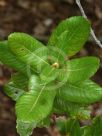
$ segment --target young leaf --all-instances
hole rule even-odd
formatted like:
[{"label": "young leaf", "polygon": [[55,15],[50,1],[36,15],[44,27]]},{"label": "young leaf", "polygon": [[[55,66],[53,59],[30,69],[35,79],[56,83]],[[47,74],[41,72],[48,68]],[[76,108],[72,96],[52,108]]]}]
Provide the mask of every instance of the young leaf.
[{"label": "young leaf", "polygon": [[37,70],[37,71],[41,69],[42,65],[46,65],[48,64],[47,61],[47,57],[48,49],[41,43],[29,35],[28,35],[24,33],[15,33],[11,34],[8,38],[8,41],[10,49],[12,50],[15,55],[17,55],[17,57],[28,65],[29,65]]},{"label": "young leaf", "polygon": [[97,70],[99,67],[99,59],[95,57],[84,57],[82,58],[74,59],[70,61],[68,61],[67,66],[68,70],[67,70],[69,74],[68,75],[68,82],[74,83],[76,82],[80,82],[85,80],[89,78],[94,75]]},{"label": "young leaf", "polygon": [[62,99],[66,101],[78,103],[83,104],[90,104],[101,100],[102,98],[102,87],[101,87],[95,83],[90,80],[87,80],[81,83],[74,84],[70,83],[67,82],[63,87],[59,89],[57,94],[60,99]]},{"label": "young leaf", "polygon": [[59,73],[58,69],[57,69],[52,66],[48,65],[42,68],[44,69],[41,71],[40,77],[42,84],[48,83],[55,80],[57,77]]},{"label": "young leaf", "polygon": [[24,74],[27,74],[27,65],[20,61],[18,57],[14,55],[8,47],[8,43],[6,42],[0,42],[0,61],[4,64],[18,71],[19,71]]},{"label": "young leaf", "polygon": [[[88,38],[90,33],[90,24],[87,20],[80,16],[76,16],[78,17],[72,17],[61,22],[52,34],[52,35],[48,43],[48,46],[54,46],[58,48],[63,51],[66,55],[71,56],[75,55],[76,53],[80,51],[80,50],[83,46]],[[61,59],[61,56],[58,58]],[[56,57],[56,54],[55,55]],[[57,55],[58,57],[58,54]]]},{"label": "young leaf", "polygon": [[27,123],[32,123],[37,124],[49,115],[49,114],[52,109],[53,103],[56,93],[55,91],[46,90],[45,86],[41,87],[43,88],[39,88],[39,89],[35,87],[35,90],[34,87],[32,91],[32,89],[28,92],[27,92],[19,98],[16,104],[16,110],[17,120],[22,122],[24,123],[29,122]]}]

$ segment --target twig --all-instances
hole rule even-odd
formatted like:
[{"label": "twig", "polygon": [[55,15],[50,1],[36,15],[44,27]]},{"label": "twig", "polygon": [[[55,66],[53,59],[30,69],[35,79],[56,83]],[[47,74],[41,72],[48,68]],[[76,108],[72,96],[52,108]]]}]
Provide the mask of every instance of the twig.
[{"label": "twig", "polygon": [[[77,4],[83,17],[87,19],[88,19],[81,4],[80,0],[76,0],[76,4]],[[99,45],[100,48],[102,48],[102,43],[101,45],[100,39],[99,41],[95,34],[93,29],[91,27],[91,35],[95,41],[97,45]]]}]

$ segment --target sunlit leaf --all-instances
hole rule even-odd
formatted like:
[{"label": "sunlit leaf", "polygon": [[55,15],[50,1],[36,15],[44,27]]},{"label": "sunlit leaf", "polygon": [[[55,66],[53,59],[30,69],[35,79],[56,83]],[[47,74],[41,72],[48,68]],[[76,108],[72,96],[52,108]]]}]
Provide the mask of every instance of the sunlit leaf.
[{"label": "sunlit leaf", "polygon": [[[90,24],[87,20],[82,17],[78,16],[79,17],[72,17],[65,20],[61,22],[52,34],[50,39],[48,43],[48,46],[56,46],[54,47],[58,48],[63,51],[66,55],[70,56],[74,55],[78,52],[80,51],[80,50],[83,46],[87,40],[89,36],[90,32]],[[60,53],[58,54],[59,53],[55,54],[57,53],[53,54],[57,59],[57,56],[59,56],[59,60],[62,60],[62,57]],[[52,51],[51,53],[53,53]]]},{"label": "sunlit leaf", "polygon": [[[39,88],[40,87],[35,87],[35,91],[34,88],[22,95],[18,100],[16,104],[16,110],[17,120],[22,122],[25,123],[27,122],[32,124],[33,123],[37,125],[40,122],[47,117],[50,113],[52,109],[53,103],[56,93],[55,91],[51,90],[46,90],[46,86],[42,86]],[[32,84],[33,87],[33,83],[31,79],[30,81]],[[34,87],[36,83],[37,82],[35,82]]]},{"label": "sunlit leaf", "polygon": [[48,65],[47,60],[48,54],[47,56],[48,52],[48,51],[46,47],[41,43],[29,35],[24,33],[15,33],[11,34],[8,38],[8,40],[9,46],[10,48],[17,57],[24,62],[29,66],[29,65],[35,69],[37,73],[38,72],[41,70],[42,65]]},{"label": "sunlit leaf", "polygon": [[91,80],[87,80],[81,83],[77,83],[75,84],[69,83],[67,82],[63,87],[59,89],[57,94],[59,98],[60,98],[66,101],[78,103],[83,104],[90,104],[101,100],[102,98],[102,87],[101,87],[92,81]]},{"label": "sunlit leaf", "polygon": [[73,83],[74,82],[81,82],[93,76],[96,72],[99,67],[99,59],[95,57],[81,57],[83,58],[74,59],[70,61],[68,61],[67,65],[68,65],[67,67],[68,71],[67,69],[68,75],[68,81]]}]

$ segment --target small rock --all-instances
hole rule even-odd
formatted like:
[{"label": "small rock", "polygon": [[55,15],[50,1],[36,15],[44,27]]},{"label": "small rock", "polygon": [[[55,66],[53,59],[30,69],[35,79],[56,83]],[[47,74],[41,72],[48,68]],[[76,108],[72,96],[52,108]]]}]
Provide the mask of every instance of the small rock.
[{"label": "small rock", "polygon": [[4,7],[5,6],[7,5],[5,1],[4,0],[0,0],[0,6]]},{"label": "small rock", "polygon": [[38,36],[37,37],[44,34],[46,30],[46,29],[43,24],[40,23],[38,24],[37,25],[34,29],[34,35]]},{"label": "small rock", "polygon": [[51,25],[53,21],[51,21],[53,20],[49,18],[45,20],[44,19],[44,23],[47,27]]}]

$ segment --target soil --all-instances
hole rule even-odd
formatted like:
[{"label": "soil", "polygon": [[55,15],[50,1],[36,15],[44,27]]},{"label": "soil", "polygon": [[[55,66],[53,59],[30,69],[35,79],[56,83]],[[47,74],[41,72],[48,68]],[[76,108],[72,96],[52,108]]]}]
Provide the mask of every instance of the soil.
[{"label": "soil", "polygon": [[[0,39],[7,39],[8,35],[13,32],[25,32],[35,37],[41,41],[45,43],[46,43],[52,31],[60,21],[68,17],[76,15],[80,15],[80,12],[74,0],[16,0],[0,0]],[[5,82],[8,81],[13,71],[12,69],[8,68],[1,64],[0,65],[0,136],[17,136],[16,129],[15,112],[14,105],[16,104],[3,93],[3,87]],[[82,4],[88,17],[91,22],[97,36],[101,41],[102,39],[102,8],[102,1],[100,0],[82,0]],[[96,45],[94,41],[90,41],[86,43],[86,45],[81,51],[78,55],[79,56],[93,55],[99,57],[101,61],[101,63],[100,68],[96,74],[93,78],[96,82],[102,85],[102,77],[101,79],[102,73],[102,49],[101,49]],[[59,136],[59,134],[55,131],[57,130],[53,130],[51,134],[48,134],[48,132],[45,128],[41,129],[35,129],[33,135],[34,136],[47,136],[51,135],[54,136]],[[102,102],[98,103],[97,103],[92,106],[92,116],[94,116],[97,114],[102,116]]]}]

